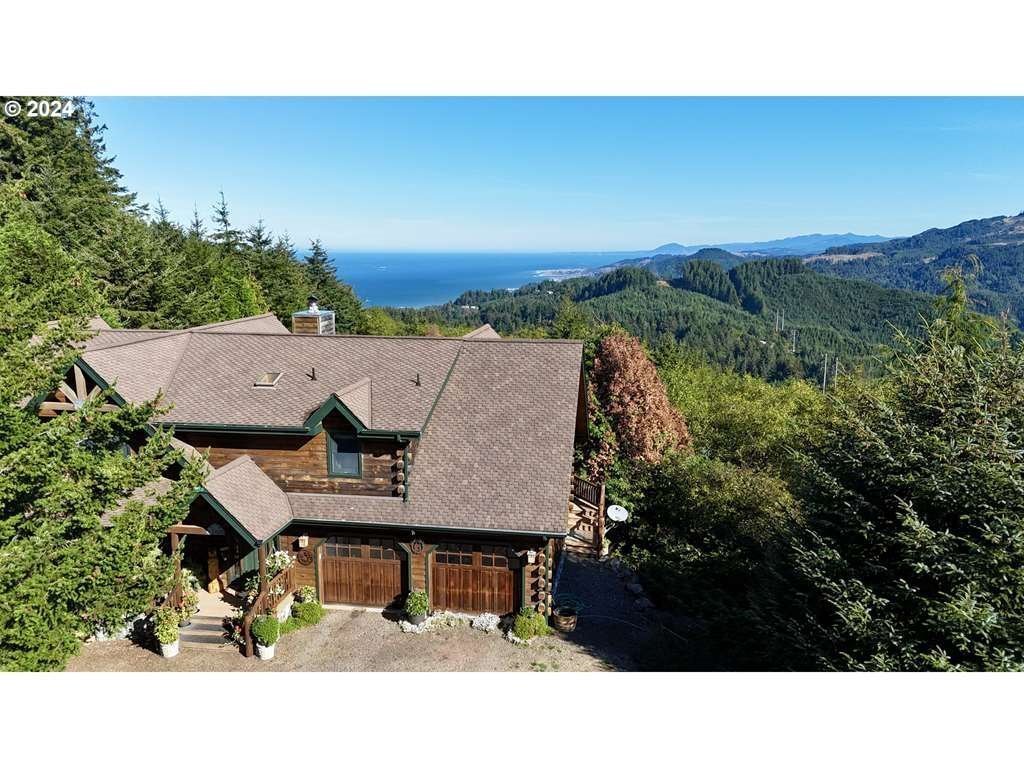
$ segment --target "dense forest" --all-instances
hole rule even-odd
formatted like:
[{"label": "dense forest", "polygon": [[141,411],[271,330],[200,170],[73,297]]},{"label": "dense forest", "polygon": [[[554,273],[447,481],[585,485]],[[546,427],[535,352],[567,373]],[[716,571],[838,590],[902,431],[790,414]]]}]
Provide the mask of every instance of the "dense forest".
[{"label": "dense forest", "polygon": [[1024,212],[1016,216],[1003,216],[967,221],[946,229],[933,228],[914,236],[884,242],[844,246],[828,249],[821,256],[809,258],[808,263],[819,272],[844,277],[868,280],[892,288],[937,293],[943,289],[942,274],[951,267],[976,265],[977,278],[970,291],[973,306],[979,311],[994,315],[1006,312],[1019,325],[1024,322]]},{"label": "dense forest", "polygon": [[[1024,351],[1010,340],[1007,327],[969,312],[964,276],[954,271],[930,321],[923,321],[916,335],[898,334],[879,379],[843,375],[837,389],[826,394],[800,380],[775,385],[708,364],[677,343],[665,342],[650,352],[619,329],[591,327],[591,399],[595,407],[582,465],[608,485],[610,499],[634,511],[629,524],[613,531],[616,553],[634,568],[662,611],[663,645],[648,650],[654,663],[678,669],[929,670],[1023,670],[1024,504],[1019,489],[1024,478]],[[657,391],[638,396],[632,381]]]},{"label": "dense forest", "polygon": [[710,361],[771,380],[806,377],[820,380],[827,354],[832,372],[837,357],[844,369],[881,370],[877,355],[896,329],[912,331],[931,313],[931,300],[925,295],[882,288],[866,282],[839,279],[815,273],[796,259],[744,262],[726,272],[718,263],[688,258],[668,278],[640,268],[623,268],[597,276],[532,284],[514,291],[468,291],[449,304],[421,309],[388,310],[395,319],[409,326],[433,323],[440,327],[488,322],[501,333],[544,335],[570,302],[591,321],[616,324],[652,345],[668,340],[684,343]]},{"label": "dense forest", "polygon": [[334,309],[339,331],[361,331],[367,319],[350,287],[337,280],[333,266],[319,240],[311,243],[311,254],[301,261],[286,233],[276,236],[261,221],[243,230],[235,227],[222,191],[205,216],[196,209],[187,229],[171,221],[167,210],[159,202],[154,211],[139,203],[125,188],[102,139],[104,129],[87,102],[79,100],[71,117],[64,119],[5,118],[0,124],[0,184],[8,197],[24,200],[41,230],[53,238],[80,269],[92,277],[101,296],[103,317],[116,327],[187,327],[271,311],[288,324],[291,313],[305,306],[309,294],[317,294],[323,306]]}]

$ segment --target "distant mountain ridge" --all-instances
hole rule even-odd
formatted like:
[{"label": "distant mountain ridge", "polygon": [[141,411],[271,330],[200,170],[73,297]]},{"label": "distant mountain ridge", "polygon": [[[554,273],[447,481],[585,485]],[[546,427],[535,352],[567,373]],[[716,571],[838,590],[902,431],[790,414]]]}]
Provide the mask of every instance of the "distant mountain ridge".
[{"label": "distant mountain ridge", "polygon": [[839,234],[812,234],[795,236],[777,240],[753,242],[738,242],[715,245],[688,246],[677,243],[668,243],[634,257],[625,258],[595,269],[583,271],[582,274],[596,275],[624,267],[642,267],[662,276],[675,277],[685,262],[694,259],[713,261],[726,269],[748,261],[779,258],[802,257],[821,253],[830,248],[869,243],[883,243],[888,239],[880,235],[859,235],[852,233]]},{"label": "distant mountain ridge", "polygon": [[948,228],[932,228],[911,237],[891,239],[886,242],[837,246],[805,259],[806,263],[817,271],[837,276],[867,280],[886,287],[935,293],[943,291],[942,273],[949,268],[959,266],[971,272],[975,258],[981,268],[969,292],[977,310],[991,314],[1006,312],[1020,325],[1024,325],[1024,212],[1015,216],[1001,216],[965,221]]},{"label": "distant mountain ridge", "polygon": [[890,239],[880,235],[860,235],[848,232],[843,234],[822,234],[818,233],[794,236],[774,240],[746,242],[737,242],[688,246],[673,242],[665,244],[648,252],[651,255],[669,254],[674,255],[692,255],[704,249],[715,248],[739,254],[751,254],[755,253],[770,256],[803,256],[821,253],[830,248],[872,242],[883,242]]}]

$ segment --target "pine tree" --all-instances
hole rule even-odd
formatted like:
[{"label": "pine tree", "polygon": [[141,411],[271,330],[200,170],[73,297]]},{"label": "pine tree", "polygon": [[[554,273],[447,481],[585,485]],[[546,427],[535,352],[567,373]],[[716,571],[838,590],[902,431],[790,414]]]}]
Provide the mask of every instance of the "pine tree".
[{"label": "pine tree", "polygon": [[311,249],[305,260],[306,272],[315,291],[328,291],[337,280],[335,268],[331,262],[328,253],[318,238],[311,242]]},{"label": "pine tree", "polygon": [[206,236],[205,227],[202,220],[199,215],[197,205],[194,205],[193,217],[190,223],[188,233],[188,237],[193,240],[204,240]]},{"label": "pine tree", "polygon": [[806,528],[799,529],[773,570],[779,577],[764,599],[751,601],[767,617],[761,636],[789,641],[778,655],[793,666],[864,670],[1024,670],[1024,412],[1024,350],[999,327],[984,331],[970,316],[962,276],[953,273],[942,317],[927,324],[924,339],[901,335],[882,386],[853,381],[834,398],[819,440],[806,451],[803,469]]},{"label": "pine tree", "polygon": [[[128,497],[169,469],[175,455],[170,448],[170,433],[161,431],[148,438],[144,427],[155,415],[154,406],[125,406],[114,412],[100,411],[103,395],[86,401],[82,408],[45,421],[24,405],[34,397],[53,390],[78,354],[89,317],[104,308],[84,266],[62,249],[58,240],[43,229],[34,210],[10,185],[0,185],[0,303],[5,308],[0,337],[0,564],[0,670],[58,669],[97,628],[113,630],[143,610],[167,588],[174,564],[157,548],[168,526],[182,520],[200,477],[198,466],[187,467],[176,482],[149,507]],[[101,524],[101,514],[121,508],[110,527]],[[124,444],[134,447],[126,456]]]},{"label": "pine tree", "polygon": [[219,203],[214,205],[213,222],[215,226],[215,230],[211,237],[212,241],[219,245],[223,253],[232,254],[237,251],[241,238],[241,233],[232,227],[230,220],[230,216],[223,190],[221,190]]}]

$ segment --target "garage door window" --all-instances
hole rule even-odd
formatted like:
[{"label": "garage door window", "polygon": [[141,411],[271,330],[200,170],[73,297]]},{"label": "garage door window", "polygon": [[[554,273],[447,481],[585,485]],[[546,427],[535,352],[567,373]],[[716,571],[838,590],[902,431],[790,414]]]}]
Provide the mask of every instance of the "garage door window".
[{"label": "garage door window", "polygon": [[389,539],[369,538],[369,555],[370,559],[383,560],[393,560],[397,558],[394,541]]},{"label": "garage door window", "polygon": [[339,537],[326,538],[325,544],[326,554],[333,557],[354,558],[362,558],[361,540],[357,537]]},{"label": "garage door window", "polygon": [[464,543],[441,543],[435,552],[435,562],[440,564],[473,566],[473,545]]},{"label": "garage door window", "polygon": [[485,567],[508,568],[508,550],[506,547],[490,545],[481,545],[481,565]]}]

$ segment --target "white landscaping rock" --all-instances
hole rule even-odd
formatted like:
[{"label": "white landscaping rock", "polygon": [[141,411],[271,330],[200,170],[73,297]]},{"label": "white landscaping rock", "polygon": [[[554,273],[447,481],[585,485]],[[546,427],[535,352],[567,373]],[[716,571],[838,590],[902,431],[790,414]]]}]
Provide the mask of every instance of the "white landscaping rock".
[{"label": "white landscaping rock", "polygon": [[499,629],[500,617],[494,614],[489,613],[485,613],[478,616],[471,621],[471,626],[475,629],[483,631],[486,633],[491,633]]}]

